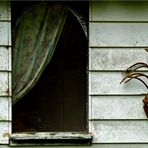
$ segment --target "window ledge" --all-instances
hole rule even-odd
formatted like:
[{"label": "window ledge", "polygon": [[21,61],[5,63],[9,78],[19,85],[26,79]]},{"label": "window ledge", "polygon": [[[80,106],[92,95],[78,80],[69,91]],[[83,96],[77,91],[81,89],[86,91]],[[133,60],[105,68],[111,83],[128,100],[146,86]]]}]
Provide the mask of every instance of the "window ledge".
[{"label": "window ledge", "polygon": [[15,133],[10,136],[10,143],[12,146],[19,145],[76,145],[90,145],[92,140],[92,135],[87,133],[83,133],[65,132],[44,132],[34,133],[30,132],[28,133]]}]

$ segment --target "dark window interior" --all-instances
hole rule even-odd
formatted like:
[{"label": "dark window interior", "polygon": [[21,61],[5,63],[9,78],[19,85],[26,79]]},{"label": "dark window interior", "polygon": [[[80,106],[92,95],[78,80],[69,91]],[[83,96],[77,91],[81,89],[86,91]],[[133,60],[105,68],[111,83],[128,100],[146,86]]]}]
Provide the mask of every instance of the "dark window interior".
[{"label": "dark window interior", "polygon": [[[77,131],[86,132],[87,130],[87,75],[86,70],[87,66],[88,42],[84,33],[79,23],[73,14],[69,13],[63,30],[54,54],[51,61],[44,71],[42,75],[39,80],[35,86],[27,95],[14,105],[12,113],[13,121],[12,126],[13,132],[55,132],[59,131],[68,132],[79,132]],[[88,15],[86,11],[86,2],[80,3],[81,4],[78,8],[78,2],[77,3],[71,4],[67,3],[76,9],[80,9],[85,18],[87,19]],[[16,13],[21,10],[16,10],[17,5],[12,4],[12,21],[14,19],[13,26],[16,20]],[[21,7],[25,8],[23,7],[29,5],[27,4]]]}]

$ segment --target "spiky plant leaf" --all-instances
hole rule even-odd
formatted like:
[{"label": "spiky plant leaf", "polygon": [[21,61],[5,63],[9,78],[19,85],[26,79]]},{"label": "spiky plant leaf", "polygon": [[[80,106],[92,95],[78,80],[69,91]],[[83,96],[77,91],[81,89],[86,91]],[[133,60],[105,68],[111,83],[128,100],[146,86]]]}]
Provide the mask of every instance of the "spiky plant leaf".
[{"label": "spiky plant leaf", "polygon": [[125,73],[130,73],[128,72],[136,71],[138,69],[143,67],[148,68],[148,64],[147,64],[143,62],[139,62],[137,63],[136,63],[132,65],[128,68],[126,69]]}]

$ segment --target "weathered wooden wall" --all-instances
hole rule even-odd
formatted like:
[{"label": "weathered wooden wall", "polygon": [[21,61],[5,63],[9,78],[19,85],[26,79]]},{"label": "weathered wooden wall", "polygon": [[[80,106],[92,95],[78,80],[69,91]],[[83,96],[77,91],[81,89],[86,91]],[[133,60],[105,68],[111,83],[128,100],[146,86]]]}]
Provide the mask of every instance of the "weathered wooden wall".
[{"label": "weathered wooden wall", "polygon": [[1,1],[0,4],[0,144],[8,144],[9,140],[9,135],[11,132],[11,22],[10,3],[5,1]]},{"label": "weathered wooden wall", "polygon": [[[111,2],[107,1],[101,2],[96,2],[92,1],[90,5],[89,50],[89,119],[90,131],[94,135],[92,148],[140,148],[148,148],[148,122],[142,107],[143,93],[146,93],[146,90],[137,80],[125,85],[118,85],[122,77],[121,72],[130,65],[136,62],[141,61],[148,62],[148,57],[146,52],[144,49],[148,47],[148,43],[147,39],[148,35],[147,31],[148,29],[148,2]],[[0,2],[0,32],[1,38],[0,43],[0,148],[8,148],[8,145],[1,145],[2,144],[8,144],[9,140],[9,133],[11,133],[11,27],[10,23],[11,19],[10,14],[10,5],[6,2]],[[69,148],[75,148],[78,146],[69,146]],[[36,146],[36,148],[44,148],[41,146]],[[32,146],[28,146],[28,148],[32,148]],[[84,146],[87,148],[91,146]],[[57,148],[61,148],[59,145]]]},{"label": "weathered wooden wall", "polygon": [[[106,143],[113,143],[111,144],[120,143],[148,143],[148,122],[145,114],[143,110],[143,105],[142,100],[144,96],[144,93],[147,93],[147,89],[141,83],[136,80],[132,81],[127,84],[119,84],[123,76],[121,74],[127,67],[136,62],[148,62],[148,54],[145,49],[148,45],[148,2],[142,2],[116,1],[112,2],[110,1],[98,2],[100,1],[94,2],[90,2],[90,6],[89,41],[89,104],[89,119],[90,131],[93,135],[93,143],[97,144]],[[147,71],[144,68],[143,71]]]}]

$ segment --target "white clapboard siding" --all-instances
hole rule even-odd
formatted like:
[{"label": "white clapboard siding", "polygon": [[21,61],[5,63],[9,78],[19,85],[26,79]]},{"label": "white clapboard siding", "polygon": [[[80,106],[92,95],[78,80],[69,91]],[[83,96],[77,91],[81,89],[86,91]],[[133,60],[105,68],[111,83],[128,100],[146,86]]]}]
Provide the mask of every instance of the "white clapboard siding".
[{"label": "white clapboard siding", "polygon": [[7,96],[11,95],[10,92],[11,78],[10,79],[11,75],[11,74],[7,72],[0,72],[0,96]]},{"label": "white clapboard siding", "polygon": [[[9,122],[0,122],[0,144],[8,144],[9,143],[9,139],[11,131],[11,123]],[[1,147],[1,146],[0,145],[0,147]]]},{"label": "white clapboard siding", "polygon": [[4,121],[11,120],[11,98],[9,97],[0,97],[0,121]]},{"label": "white clapboard siding", "polygon": [[11,13],[10,6],[10,2],[2,1],[0,1],[0,21],[11,20]]},{"label": "white clapboard siding", "polygon": [[[137,62],[144,62],[148,63],[148,54],[145,50],[145,48],[148,48],[148,40],[147,42],[148,34],[148,2],[134,1],[136,2],[122,1],[93,1],[90,2],[89,23],[89,130],[93,135],[93,143],[96,143],[97,147],[101,147],[101,143],[105,144],[105,143],[109,144],[105,147],[109,146],[114,147],[114,145],[109,145],[112,144],[121,143],[119,147],[124,143],[128,144],[131,143],[142,143],[141,147],[144,148],[144,143],[148,143],[148,121],[143,109],[143,103],[142,101],[147,91],[146,87],[138,80],[133,80],[126,84],[119,84],[123,77],[122,72],[131,65]],[[147,85],[148,84],[148,80],[146,80]],[[147,70],[146,68],[141,70]],[[134,145],[133,148],[137,148]]]},{"label": "white clapboard siding", "polygon": [[[143,94],[147,93],[147,90],[145,86],[139,81],[135,79],[132,80],[128,83],[124,84],[120,84],[120,80],[121,81],[123,76],[122,76],[121,72],[90,72],[89,77],[89,94],[92,95],[110,95],[108,94],[115,95],[119,95],[117,94],[124,95],[136,95]],[[147,79],[146,81],[148,81]]]},{"label": "white clapboard siding", "polygon": [[94,120],[101,119],[147,119],[146,115],[143,108],[143,104],[142,100],[144,99],[144,96],[92,96],[90,97],[91,101],[91,114],[90,118],[91,120],[96,119]]},{"label": "white clapboard siding", "polygon": [[93,143],[147,143],[148,141],[148,122],[147,120],[143,121],[141,120],[133,121],[127,120],[129,121],[90,121],[92,133],[93,133]]},{"label": "white clapboard siding", "polygon": [[11,23],[9,22],[0,22],[0,45],[7,45],[5,46],[10,45],[11,45]]},{"label": "white clapboard siding", "polygon": [[147,37],[148,39],[148,31],[145,30],[148,30],[148,24],[146,23],[90,23],[89,28],[89,45],[92,47],[101,46],[106,47],[110,46],[111,47],[133,47],[148,46]]},{"label": "white clapboard siding", "polygon": [[147,18],[148,10],[148,2],[140,1],[135,2],[137,1],[132,2],[126,1],[122,2],[116,1],[107,1],[103,2],[92,2],[90,6],[90,21],[148,21],[148,16]]},{"label": "white clapboard siding", "polygon": [[[124,70],[126,69],[133,64],[135,64],[137,62],[143,62],[148,63],[148,52],[146,52],[145,48],[90,48],[89,51],[89,56],[90,62],[89,69],[92,70]],[[144,70],[148,70],[148,69],[146,69]]]},{"label": "white clapboard siding", "polygon": [[11,49],[6,47],[0,47],[0,72],[1,70],[5,71],[9,70],[10,72],[11,68]]},{"label": "white clapboard siding", "polygon": [[9,47],[11,44],[11,15],[10,2],[6,1],[0,1],[0,147],[2,147],[1,143],[2,144],[8,144],[11,131],[11,124],[10,122],[12,117],[11,116],[11,96],[10,98],[11,92],[11,64],[12,66],[11,59],[11,48]]}]

